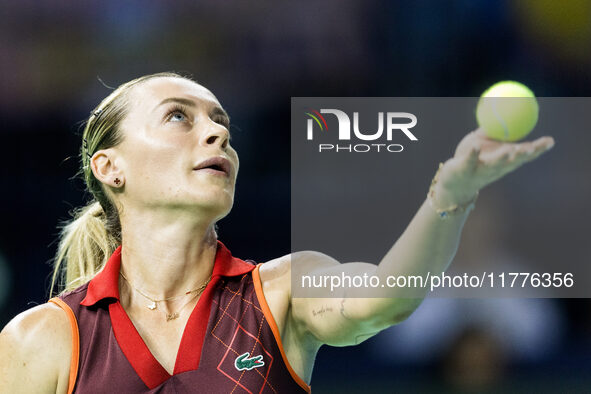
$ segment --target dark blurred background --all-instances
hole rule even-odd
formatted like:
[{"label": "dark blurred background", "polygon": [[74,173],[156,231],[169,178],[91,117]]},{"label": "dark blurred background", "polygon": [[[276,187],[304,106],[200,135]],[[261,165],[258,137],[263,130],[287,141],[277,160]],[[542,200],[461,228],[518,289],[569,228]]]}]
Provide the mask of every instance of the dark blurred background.
[{"label": "dark blurred background", "polygon": [[[243,1],[62,1],[4,0],[0,2],[0,97],[2,216],[5,221],[0,239],[0,326],[4,326],[15,314],[47,300],[52,258],[56,250],[57,224],[88,199],[82,181],[72,178],[77,171],[81,126],[91,110],[110,92],[98,79],[112,87],[148,72],[173,71],[189,73],[215,93],[232,117],[233,140],[242,160],[235,205],[230,215],[219,223],[219,236],[236,256],[262,261],[290,252],[290,97],[295,96],[477,96],[497,80],[514,79],[529,85],[538,96],[591,96],[591,2],[582,0],[456,1],[432,0],[395,1],[349,0],[247,2]],[[315,392],[591,392],[591,304],[588,299],[502,300],[440,300],[427,300],[411,318],[356,347],[320,349],[311,383]],[[485,235],[502,241],[503,223],[489,224],[500,217],[492,211],[503,202],[503,186],[490,187],[485,210],[467,224],[471,229],[457,256],[469,260]],[[589,219],[589,169],[565,160],[562,170],[572,164],[570,180],[581,188],[577,196],[564,196],[557,187],[550,201],[570,201],[570,212]],[[582,241],[575,256],[568,250],[558,251],[563,258],[579,258],[589,264],[588,227],[568,229],[569,216],[565,216],[560,234],[576,236]],[[579,155],[589,155],[590,134],[585,141],[577,141]],[[494,252],[516,260],[518,252],[496,248]],[[552,206],[553,213],[560,213],[563,206]],[[525,200],[528,194],[510,196]]]}]

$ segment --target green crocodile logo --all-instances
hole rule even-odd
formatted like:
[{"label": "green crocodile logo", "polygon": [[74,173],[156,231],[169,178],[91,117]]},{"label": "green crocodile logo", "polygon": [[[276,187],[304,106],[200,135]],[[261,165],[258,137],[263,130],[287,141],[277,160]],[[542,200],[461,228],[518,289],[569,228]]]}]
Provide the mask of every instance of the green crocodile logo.
[{"label": "green crocodile logo", "polygon": [[265,365],[264,361],[262,361],[263,355],[254,356],[249,358],[249,354],[250,353],[246,352],[237,357],[235,361],[235,366],[238,371],[245,370],[251,370]]}]

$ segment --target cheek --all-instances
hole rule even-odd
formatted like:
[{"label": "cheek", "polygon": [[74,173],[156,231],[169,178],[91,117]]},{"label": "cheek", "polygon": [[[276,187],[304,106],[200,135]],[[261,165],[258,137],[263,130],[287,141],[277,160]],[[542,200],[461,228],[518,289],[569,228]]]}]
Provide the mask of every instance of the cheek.
[{"label": "cheek", "polygon": [[128,176],[131,182],[143,189],[160,189],[164,184],[168,186],[172,184],[178,183],[178,178],[181,174],[182,169],[180,165],[181,152],[178,147],[169,146],[164,144],[157,146],[142,144],[138,144],[131,153],[128,162]]},{"label": "cheek", "polygon": [[135,171],[132,172],[145,176],[155,175],[171,175],[179,169],[175,167],[179,160],[178,153],[173,151],[169,152],[164,151],[156,152],[152,151],[142,155],[138,155],[135,159],[134,163]]},{"label": "cheek", "polygon": [[236,174],[238,171],[240,162],[239,159],[237,152],[232,148],[230,152],[229,150],[229,155],[234,162],[236,171]]}]

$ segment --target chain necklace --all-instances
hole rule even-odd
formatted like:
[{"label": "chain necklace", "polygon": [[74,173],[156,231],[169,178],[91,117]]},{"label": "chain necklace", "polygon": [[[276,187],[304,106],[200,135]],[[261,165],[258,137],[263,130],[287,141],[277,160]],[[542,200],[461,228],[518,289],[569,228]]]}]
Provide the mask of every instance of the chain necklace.
[{"label": "chain necklace", "polygon": [[139,289],[134,286],[120,270],[120,274],[127,283],[140,294],[152,302],[146,306],[151,310],[157,310],[157,303],[164,301],[168,301],[176,299],[183,297],[192,293],[197,293],[187,301],[178,311],[170,313],[166,313],[166,318],[167,322],[175,319],[179,317],[179,314],[186,305],[187,305],[204,290],[211,279],[211,275],[203,284],[201,284],[198,288],[188,291],[183,294],[169,297],[161,299],[156,299],[146,294]]},{"label": "chain necklace", "polygon": [[186,306],[195,298],[200,294],[200,293],[201,292],[197,293],[193,296],[179,309],[175,312],[170,313],[166,313],[166,321],[168,322],[175,319],[179,317],[180,313],[184,308]]}]

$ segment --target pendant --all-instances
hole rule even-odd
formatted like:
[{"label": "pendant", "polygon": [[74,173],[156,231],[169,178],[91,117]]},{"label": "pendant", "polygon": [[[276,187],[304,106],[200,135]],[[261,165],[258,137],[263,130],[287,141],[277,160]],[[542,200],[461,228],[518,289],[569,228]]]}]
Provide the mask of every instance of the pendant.
[{"label": "pendant", "polygon": [[158,307],[157,306],[156,302],[153,301],[151,304],[147,305],[148,309],[153,310],[154,310]]},{"label": "pendant", "polygon": [[179,313],[177,312],[173,312],[175,313],[167,313],[166,318],[167,323],[168,321],[173,320],[179,317]]}]

